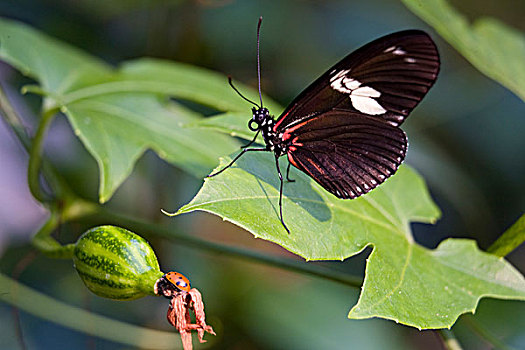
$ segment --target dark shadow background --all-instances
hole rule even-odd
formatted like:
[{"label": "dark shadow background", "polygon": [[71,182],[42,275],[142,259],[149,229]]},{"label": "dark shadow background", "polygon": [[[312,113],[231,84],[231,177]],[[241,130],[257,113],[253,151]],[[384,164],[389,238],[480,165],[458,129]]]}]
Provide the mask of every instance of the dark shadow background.
[{"label": "dark shadow background", "polygon": [[[261,41],[262,81],[263,91],[283,105],[289,103],[303,88],[349,52],[378,37],[394,31],[412,28],[427,30],[436,41],[441,53],[442,69],[436,85],[403,125],[410,141],[407,163],[416,168],[426,179],[433,197],[444,213],[436,226],[414,224],[416,241],[433,248],[445,237],[466,237],[475,239],[484,250],[525,211],[525,106],[520,99],[497,83],[483,76],[426,25],[396,0],[344,1],[241,1],[225,0],[175,1],[115,0],[109,1],[69,0],[1,0],[0,15],[20,20],[48,34],[85,50],[115,65],[124,60],[145,56],[170,59],[213,69],[255,86],[256,82],[255,32],[258,16],[264,16]],[[211,253],[153,237],[148,237],[159,256],[161,267],[183,271],[204,294],[210,323],[221,332],[213,349],[336,349],[349,348],[372,349],[441,349],[439,342],[433,332],[421,332],[383,320],[349,321],[345,316],[357,299],[358,291],[333,283]],[[166,302],[152,298],[125,303],[104,300],[90,294],[80,282],[70,262],[51,260],[41,256],[27,260],[27,267],[20,262],[32,251],[28,240],[45,217],[45,212],[31,200],[26,183],[27,155],[0,122],[0,267],[2,272],[17,276],[22,282],[58,299],[125,321],[161,329],[170,329],[164,319]],[[135,170],[108,205],[133,215],[168,224],[206,238],[271,254],[292,255],[273,244],[253,239],[251,235],[213,216],[196,213],[169,220],[161,216],[159,208],[176,208],[190,200],[202,182],[164,163],[149,151],[138,163]],[[58,118],[52,127],[46,147],[48,156],[82,195],[96,200],[98,175],[95,161],[85,151],[63,118]],[[24,339],[29,349],[116,349],[124,346],[89,337],[21,312],[20,317]],[[525,343],[525,309],[520,303],[483,300],[477,318],[499,338],[518,348]],[[493,16],[520,30],[525,30],[525,2],[509,0],[456,1],[452,4],[471,20],[483,16]],[[39,97],[17,95],[18,88],[29,81],[4,63],[0,63],[0,79],[28,125],[34,126],[39,104]],[[2,303],[0,310],[0,348],[19,349],[10,307]],[[455,328],[466,349],[489,349],[472,332],[468,322],[462,317]],[[367,252],[345,262],[322,263],[328,267],[362,275]],[[66,224],[59,233],[61,241],[72,241],[92,223]],[[507,257],[521,271],[525,271],[522,247]]]}]

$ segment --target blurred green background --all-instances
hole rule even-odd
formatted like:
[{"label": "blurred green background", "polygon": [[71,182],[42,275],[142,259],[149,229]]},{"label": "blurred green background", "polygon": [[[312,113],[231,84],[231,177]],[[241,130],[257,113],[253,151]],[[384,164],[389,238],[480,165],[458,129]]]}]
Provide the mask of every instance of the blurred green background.
[{"label": "blurred green background", "polygon": [[[473,238],[485,249],[525,211],[525,106],[519,98],[495,82],[482,75],[426,25],[399,2],[391,0],[342,1],[235,1],[231,0],[169,1],[120,0],[103,1],[74,0],[1,0],[0,16],[17,19],[114,64],[130,58],[148,56],[180,61],[217,70],[255,87],[256,83],[255,33],[258,16],[264,16],[261,40],[262,90],[284,105],[334,63],[354,49],[384,34],[408,28],[426,29],[436,41],[441,54],[442,69],[436,85],[404,125],[410,141],[407,162],[421,172],[444,215],[437,225],[413,225],[417,242],[432,248],[447,236]],[[430,331],[422,332],[384,320],[351,321],[345,318],[359,291],[319,279],[300,275],[148,236],[164,270],[183,271],[204,294],[207,316],[219,335],[209,346],[215,349],[442,349],[437,335]],[[26,183],[27,156],[5,125],[0,122],[0,270],[43,293],[64,301],[126,322],[169,331],[170,327],[165,320],[166,300],[151,298],[129,302],[108,301],[92,295],[81,283],[70,261],[55,261],[34,253],[28,241],[45,217],[45,211],[31,200]],[[141,218],[164,223],[211,240],[292,258],[291,254],[270,243],[253,239],[251,235],[211,215],[195,214],[169,219],[162,217],[158,208],[175,209],[192,198],[202,183],[147,153],[108,205]],[[82,195],[96,201],[98,181],[97,164],[82,147],[63,117],[55,120],[46,144],[46,154]],[[118,349],[127,347],[79,333],[19,311],[22,338],[29,349]],[[483,300],[475,319],[508,344],[525,350],[525,307],[519,302]],[[457,0],[451,3],[470,19],[491,15],[524,32],[525,2],[510,0],[491,1]],[[31,81],[0,62],[0,80],[30,128],[35,125],[40,99],[35,96],[18,96],[17,89]],[[15,311],[5,304],[0,304],[0,349],[20,349]],[[475,334],[468,318],[462,317],[454,329],[466,349],[490,349]],[[364,263],[370,249],[346,262],[326,262],[321,265],[362,276]],[[59,233],[61,241],[70,242],[94,223],[64,224]],[[523,246],[507,257],[521,271],[525,271]]]}]

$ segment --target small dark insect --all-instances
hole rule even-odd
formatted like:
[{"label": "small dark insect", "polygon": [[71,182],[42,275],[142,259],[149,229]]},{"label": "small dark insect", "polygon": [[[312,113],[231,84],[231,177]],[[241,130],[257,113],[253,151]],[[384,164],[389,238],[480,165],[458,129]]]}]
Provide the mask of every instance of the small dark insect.
[{"label": "small dark insect", "polygon": [[[230,85],[243,98],[254,105],[248,127],[256,133],[252,141],[242,147],[242,151],[224,168],[208,177],[216,176],[231,166],[244,154],[251,151],[273,151],[280,182],[280,196],[279,200],[280,220],[286,231],[290,232],[283,219],[282,208],[283,179],[278,160],[280,156],[287,155],[289,161],[286,177],[289,182],[290,163],[311,177],[325,189],[339,198],[352,199],[371,191],[394,173],[405,158],[407,147],[407,137],[399,127],[436,81],[440,65],[438,52],[435,44],[426,32],[415,30],[400,31],[380,38],[358,49],[341,60],[298,95],[279,117],[275,120],[263,106],[261,93],[259,47],[261,16],[257,29],[257,62],[260,104],[248,100],[234,87],[230,78]],[[247,148],[254,143],[260,132],[263,137],[266,147]]]}]

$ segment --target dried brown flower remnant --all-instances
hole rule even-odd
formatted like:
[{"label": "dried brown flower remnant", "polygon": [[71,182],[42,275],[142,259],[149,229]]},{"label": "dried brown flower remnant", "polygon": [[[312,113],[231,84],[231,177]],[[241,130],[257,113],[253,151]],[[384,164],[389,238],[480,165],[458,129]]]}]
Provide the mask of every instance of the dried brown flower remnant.
[{"label": "dried brown flower remnant", "polygon": [[[204,305],[203,305],[201,293],[196,288],[192,288],[189,292],[179,292],[171,299],[170,306],[167,315],[168,321],[180,332],[184,350],[192,350],[192,341],[191,330],[197,330],[199,341],[202,343],[207,341],[203,339],[205,332],[216,335],[211,326],[207,325],[205,321]],[[190,310],[192,310],[195,314],[196,324],[191,324]]]}]

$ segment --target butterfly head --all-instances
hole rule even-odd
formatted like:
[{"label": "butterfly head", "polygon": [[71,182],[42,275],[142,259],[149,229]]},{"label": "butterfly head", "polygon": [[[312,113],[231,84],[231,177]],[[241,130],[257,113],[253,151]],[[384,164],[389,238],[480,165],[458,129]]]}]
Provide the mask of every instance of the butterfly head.
[{"label": "butterfly head", "polygon": [[257,108],[253,107],[252,110],[252,118],[249,122],[248,126],[249,126],[250,130],[255,131],[259,130],[269,119],[271,119],[268,108],[262,107]]}]

